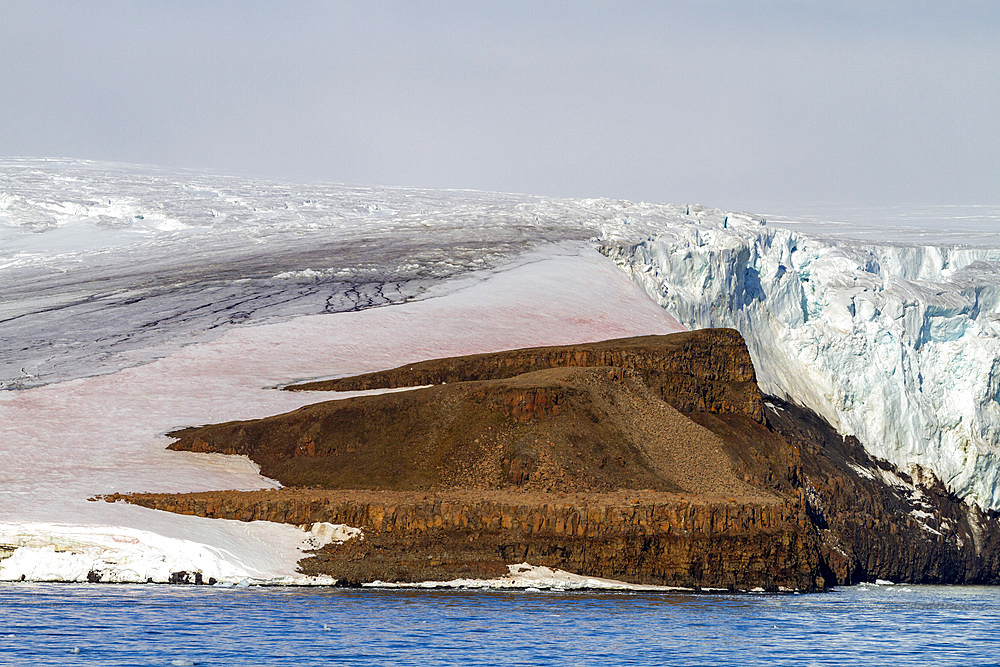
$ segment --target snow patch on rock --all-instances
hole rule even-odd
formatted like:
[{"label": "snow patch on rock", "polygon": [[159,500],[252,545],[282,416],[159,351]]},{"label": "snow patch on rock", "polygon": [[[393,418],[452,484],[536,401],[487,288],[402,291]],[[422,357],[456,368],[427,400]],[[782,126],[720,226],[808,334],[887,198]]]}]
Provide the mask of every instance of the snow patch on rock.
[{"label": "snow patch on rock", "polygon": [[303,543],[303,548],[310,549],[319,549],[329,544],[334,543],[340,544],[351,539],[363,539],[363,533],[362,529],[342,524],[334,524],[327,522],[317,522],[312,524],[308,535]]}]

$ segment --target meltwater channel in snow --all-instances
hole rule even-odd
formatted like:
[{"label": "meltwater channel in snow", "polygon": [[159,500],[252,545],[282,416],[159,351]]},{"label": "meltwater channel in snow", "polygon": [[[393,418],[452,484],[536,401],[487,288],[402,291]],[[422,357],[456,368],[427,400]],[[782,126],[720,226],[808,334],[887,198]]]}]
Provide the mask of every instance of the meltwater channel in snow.
[{"label": "meltwater channel in snow", "polygon": [[[207,520],[85,500],[92,494],[133,490],[170,491],[270,487],[246,459],[165,451],[165,432],[181,426],[274,414],[317,399],[268,388],[293,380],[374,370],[421,358],[670,331],[685,327],[733,326],[747,339],[763,389],[809,407],[861,441],[869,451],[906,469],[916,465],[940,477],[954,492],[987,508],[1000,508],[1000,232],[1000,207],[972,207],[791,215],[766,222],[761,216],[700,208],[599,199],[577,200],[478,192],[294,184],[74,160],[1,159],[0,175],[0,389],[0,443],[0,543],[81,556],[72,572],[82,572],[87,561],[130,581],[178,568],[234,580],[288,580],[308,535],[295,527]],[[21,561],[6,559],[3,577],[46,577],[11,568]],[[149,546],[141,558],[109,544]],[[166,554],[196,554],[182,562],[150,554],[155,548]]]}]

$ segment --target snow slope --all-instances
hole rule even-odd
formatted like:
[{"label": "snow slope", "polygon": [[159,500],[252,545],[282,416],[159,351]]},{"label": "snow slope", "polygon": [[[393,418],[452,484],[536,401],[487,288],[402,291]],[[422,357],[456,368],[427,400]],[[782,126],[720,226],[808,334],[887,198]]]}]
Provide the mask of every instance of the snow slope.
[{"label": "snow slope", "polygon": [[109,371],[159,357],[187,343],[209,339],[232,327],[298,316],[400,303],[422,296],[428,288],[453,277],[503,263],[542,243],[587,239],[594,234],[594,224],[585,224],[578,202],[472,192],[433,192],[404,189],[290,184],[79,161],[0,159],[0,353],[0,388],[27,387]]}]

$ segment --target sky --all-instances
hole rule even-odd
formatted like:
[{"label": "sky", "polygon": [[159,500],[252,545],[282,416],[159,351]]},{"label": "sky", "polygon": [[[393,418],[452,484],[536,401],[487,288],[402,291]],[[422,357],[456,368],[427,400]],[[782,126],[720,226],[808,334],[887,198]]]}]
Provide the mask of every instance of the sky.
[{"label": "sky", "polygon": [[609,197],[749,209],[816,204],[997,204],[1000,196],[1000,2],[714,0],[646,2],[273,2],[192,0],[67,2],[0,0],[0,156],[68,157],[192,168],[289,180],[491,190],[574,197]]}]

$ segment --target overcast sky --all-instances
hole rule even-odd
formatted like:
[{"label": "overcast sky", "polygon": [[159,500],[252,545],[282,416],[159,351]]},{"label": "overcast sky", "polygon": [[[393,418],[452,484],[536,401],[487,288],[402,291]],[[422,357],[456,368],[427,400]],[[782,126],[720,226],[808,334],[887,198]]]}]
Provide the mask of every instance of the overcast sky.
[{"label": "overcast sky", "polygon": [[1000,2],[697,1],[685,2],[271,2],[232,1],[62,2],[0,0],[0,155],[73,157],[199,168],[302,180],[497,190],[568,196],[602,196],[755,209],[815,203],[1000,203]]}]

